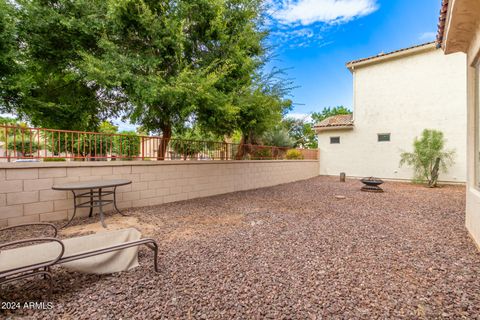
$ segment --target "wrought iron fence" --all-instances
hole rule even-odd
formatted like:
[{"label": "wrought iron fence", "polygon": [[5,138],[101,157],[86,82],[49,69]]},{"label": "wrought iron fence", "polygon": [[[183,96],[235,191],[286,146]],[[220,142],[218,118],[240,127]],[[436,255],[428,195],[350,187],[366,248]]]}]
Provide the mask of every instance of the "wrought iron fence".
[{"label": "wrought iron fence", "polygon": [[211,141],[186,140],[131,134],[116,134],[37,128],[18,126],[0,125],[0,160],[5,161],[31,160],[46,161],[103,161],[124,160],[272,160],[295,159],[314,160],[318,159],[318,149],[295,149],[270,146],[239,144]]}]

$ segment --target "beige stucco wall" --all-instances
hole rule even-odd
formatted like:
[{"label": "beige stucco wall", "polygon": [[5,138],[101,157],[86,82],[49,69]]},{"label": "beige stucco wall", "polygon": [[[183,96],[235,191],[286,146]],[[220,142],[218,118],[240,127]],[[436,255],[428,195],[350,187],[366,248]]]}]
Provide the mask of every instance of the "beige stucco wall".
[{"label": "beige stucco wall", "polygon": [[475,122],[479,116],[476,112],[476,104],[480,102],[477,101],[476,94],[475,66],[480,57],[480,24],[476,30],[475,34],[472,36],[467,56],[468,82],[468,102],[467,106],[468,112],[468,132],[467,136],[468,154],[467,158],[468,162],[467,171],[468,169],[467,194],[466,221],[466,226],[472,237],[480,248],[480,186],[476,184],[475,177],[476,174],[475,167],[480,165],[477,161],[477,157],[475,157],[475,152],[480,152],[478,147],[479,143],[479,137],[476,137]]},{"label": "beige stucco wall", "polygon": [[[353,130],[326,131],[319,133],[320,165],[320,175],[336,175],[343,172],[356,177],[373,176],[392,179],[412,179],[412,169],[405,167],[399,168],[400,154],[402,150],[411,151],[414,138],[420,135],[424,128],[438,129],[444,132],[448,147],[456,150],[456,163],[447,174],[441,174],[441,181],[466,182],[466,176],[466,84],[465,55],[461,53],[445,56],[441,50],[432,49],[422,52],[356,68],[353,73],[354,77],[354,118],[355,126]],[[391,133],[391,142],[377,142],[377,133]],[[330,144],[330,136],[341,136],[341,144]]]},{"label": "beige stucco wall", "polygon": [[[141,207],[244,190],[259,188],[311,178],[318,175],[318,161],[304,161],[171,161],[159,163],[137,162],[110,162],[106,165],[102,163],[26,163],[4,164],[0,165],[0,226],[11,225],[29,222],[62,220],[73,213],[73,201],[71,193],[51,190],[52,185],[57,183],[89,180],[130,179],[133,183],[118,189],[118,208]],[[87,209],[80,209],[79,216],[88,215]]]}]

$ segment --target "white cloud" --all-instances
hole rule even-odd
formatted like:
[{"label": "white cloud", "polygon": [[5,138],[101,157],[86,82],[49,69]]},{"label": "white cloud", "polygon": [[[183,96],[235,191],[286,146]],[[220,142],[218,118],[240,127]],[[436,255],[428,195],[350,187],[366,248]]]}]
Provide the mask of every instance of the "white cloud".
[{"label": "white cloud", "polygon": [[424,41],[433,41],[436,37],[436,33],[434,32],[425,32],[419,35],[419,40]]},{"label": "white cloud", "polygon": [[310,38],[314,36],[314,31],[308,28],[301,28],[303,29],[294,30],[292,33],[293,36],[296,36]]},{"label": "white cloud", "polygon": [[271,31],[270,35],[274,41],[275,45],[279,45],[290,48],[303,47],[307,47],[313,45],[319,48],[328,45],[333,42],[331,41],[324,40],[323,35],[324,29],[317,26],[312,28],[306,27],[292,27],[287,30],[280,28]]},{"label": "white cloud", "polygon": [[279,22],[285,24],[294,24],[309,25],[318,22],[332,24],[346,22],[355,18],[367,15],[377,10],[378,6],[375,0],[292,0],[280,0],[278,1],[272,1],[273,7],[272,15]]}]

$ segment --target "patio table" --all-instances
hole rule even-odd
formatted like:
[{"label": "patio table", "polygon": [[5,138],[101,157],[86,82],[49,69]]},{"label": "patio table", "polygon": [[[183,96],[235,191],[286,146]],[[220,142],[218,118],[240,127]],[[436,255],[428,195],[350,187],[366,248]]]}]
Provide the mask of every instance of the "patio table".
[{"label": "patio table", "polygon": [[[68,226],[74,218],[76,213],[76,208],[90,208],[89,217],[92,217],[93,213],[93,208],[98,207],[102,226],[106,229],[106,225],[104,221],[103,205],[113,204],[116,211],[125,216],[118,208],[116,202],[116,191],[117,187],[127,185],[132,183],[132,180],[120,179],[117,180],[100,180],[68,183],[62,184],[57,184],[51,187],[53,190],[68,191],[72,191],[74,198],[74,211],[72,216],[66,224],[62,228]],[[113,194],[113,199],[105,199],[104,196],[111,195]],[[86,198],[89,200],[83,202],[80,200]],[[106,190],[103,189],[113,188],[113,190]]]}]

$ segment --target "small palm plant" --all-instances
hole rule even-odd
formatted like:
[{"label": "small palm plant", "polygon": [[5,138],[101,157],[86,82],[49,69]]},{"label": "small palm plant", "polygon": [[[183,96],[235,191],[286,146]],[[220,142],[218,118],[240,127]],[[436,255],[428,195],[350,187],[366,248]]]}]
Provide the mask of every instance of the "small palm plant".
[{"label": "small palm plant", "polygon": [[423,131],[420,139],[416,138],[415,139],[413,144],[414,150],[413,152],[402,152],[401,157],[400,166],[406,164],[414,168],[414,182],[421,183],[428,182],[428,186],[432,188],[437,186],[438,179],[440,170],[445,173],[449,170],[447,169],[454,164],[455,150],[445,150],[445,140],[442,131],[425,129]]}]

